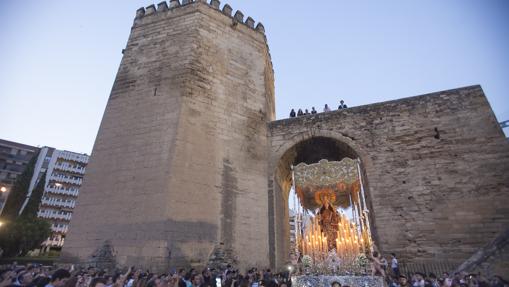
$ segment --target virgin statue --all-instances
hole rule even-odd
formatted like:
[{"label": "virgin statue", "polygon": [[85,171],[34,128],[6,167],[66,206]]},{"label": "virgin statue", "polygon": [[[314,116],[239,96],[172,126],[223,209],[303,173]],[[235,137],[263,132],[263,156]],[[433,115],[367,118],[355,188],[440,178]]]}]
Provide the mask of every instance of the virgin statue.
[{"label": "virgin statue", "polygon": [[322,205],[318,213],[319,218],[319,222],[323,235],[327,237],[328,246],[328,250],[330,251],[336,248],[336,243],[338,228],[338,224],[341,220],[339,215],[336,209],[331,203],[333,200],[334,195],[324,193],[319,197]]}]

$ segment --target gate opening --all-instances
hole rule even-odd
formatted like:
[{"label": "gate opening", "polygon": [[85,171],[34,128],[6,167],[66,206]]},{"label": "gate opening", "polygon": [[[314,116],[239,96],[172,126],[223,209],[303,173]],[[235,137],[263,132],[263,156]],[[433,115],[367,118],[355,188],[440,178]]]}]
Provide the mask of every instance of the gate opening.
[{"label": "gate opening", "polygon": [[330,137],[316,136],[299,142],[284,152],[277,165],[275,172],[276,185],[274,222],[275,242],[275,265],[290,264],[297,266],[311,265],[315,268],[330,269],[320,271],[337,273],[344,269],[350,272],[360,268],[360,261],[364,261],[364,265],[369,265],[365,255],[373,250],[374,243],[373,238],[374,228],[370,221],[369,207],[370,207],[368,186],[364,168],[359,156],[354,149],[340,140]]}]

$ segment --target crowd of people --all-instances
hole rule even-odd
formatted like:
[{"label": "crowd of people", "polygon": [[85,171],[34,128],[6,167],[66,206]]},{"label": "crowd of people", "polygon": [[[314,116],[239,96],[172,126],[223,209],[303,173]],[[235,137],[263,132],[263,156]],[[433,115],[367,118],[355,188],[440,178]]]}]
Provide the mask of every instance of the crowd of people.
[{"label": "crowd of people", "polygon": [[290,277],[288,272],[273,274],[270,269],[260,270],[253,268],[243,274],[228,264],[225,270],[220,270],[212,268],[207,268],[203,270],[189,269],[170,270],[168,273],[158,274],[146,270],[130,267],[126,272],[102,270],[92,267],[84,269],[76,269],[72,266],[66,269],[53,269],[52,267],[30,264],[23,266],[15,264],[0,267],[0,287],[218,287],[260,287],[264,286],[271,287],[286,287],[291,286]]},{"label": "crowd of people", "polygon": [[398,260],[395,253],[391,253],[390,257],[390,261],[386,259],[377,252],[374,252],[370,259],[371,263],[372,275],[377,276],[383,276],[388,284],[389,287],[509,287],[509,282],[498,276],[494,276],[490,278],[486,278],[479,273],[465,273],[467,272],[455,273],[451,277],[449,273],[445,272],[439,276],[433,273],[416,272],[409,274],[403,274],[400,270]]},{"label": "crowd of people", "polygon": [[[25,266],[15,264],[0,266],[0,287],[263,287],[291,287],[290,272],[273,274],[270,269],[260,270],[253,268],[243,274],[228,264],[224,270],[209,268],[203,270],[189,269],[170,270],[168,273],[158,274],[145,270],[132,267],[123,272],[119,271],[102,270],[94,267],[75,269],[73,265],[68,268],[55,269],[49,266],[43,266],[36,264],[29,264]],[[463,274],[457,273],[452,276],[445,272],[439,277],[434,274],[415,273],[408,276],[403,274],[399,270],[399,265],[394,253],[390,262],[385,262],[374,253],[373,268],[373,275],[380,275],[385,277],[389,287],[508,287],[509,283],[498,276],[488,279],[478,274]],[[339,287],[357,287],[355,286],[341,286],[340,282],[333,282],[330,286]]]},{"label": "crowd of people", "polygon": [[421,272],[417,272],[408,276],[401,274],[395,276],[391,274],[387,277],[388,285],[390,287],[505,287],[509,286],[509,283],[499,276],[494,276],[491,278],[487,278],[479,274],[469,274],[464,272],[460,273],[456,273],[452,276],[446,272],[438,276],[433,273],[426,274]]},{"label": "crowd of people", "polygon": [[[312,107],[310,111],[307,109],[301,110],[303,109],[298,109],[297,113],[294,109],[291,109],[290,114],[290,118],[298,117],[307,115],[312,114],[317,114],[315,107]],[[349,107],[343,102],[345,101],[341,100],[339,106],[338,105],[338,110],[345,109]],[[324,107],[323,110],[323,112],[330,112],[331,110],[327,103]]]}]

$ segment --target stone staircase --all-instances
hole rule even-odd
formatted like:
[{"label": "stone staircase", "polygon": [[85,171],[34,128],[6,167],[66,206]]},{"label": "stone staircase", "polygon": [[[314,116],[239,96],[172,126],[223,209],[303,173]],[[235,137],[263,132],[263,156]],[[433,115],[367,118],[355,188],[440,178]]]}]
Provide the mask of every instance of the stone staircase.
[{"label": "stone staircase", "polygon": [[479,272],[483,275],[490,277],[497,275],[503,276],[509,273],[509,227],[507,229],[498,234],[495,238],[480,249],[465,261],[427,261],[411,263],[400,262],[400,272],[407,275],[417,272],[422,272],[426,274],[433,273],[439,276],[445,272],[452,274],[458,272],[477,273]]},{"label": "stone staircase", "polygon": [[487,277],[491,277],[495,275],[506,276],[509,274],[509,228],[508,228],[502,232],[493,240],[483,247],[455,269],[455,272],[464,272],[475,273],[480,272]]}]

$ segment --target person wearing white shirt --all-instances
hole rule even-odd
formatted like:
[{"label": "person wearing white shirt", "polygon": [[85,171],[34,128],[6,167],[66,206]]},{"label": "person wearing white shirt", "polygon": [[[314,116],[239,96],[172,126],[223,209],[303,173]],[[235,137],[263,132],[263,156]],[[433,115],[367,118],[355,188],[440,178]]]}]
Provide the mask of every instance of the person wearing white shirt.
[{"label": "person wearing white shirt", "polygon": [[399,268],[399,264],[395,253],[391,253],[391,267],[392,271],[395,276],[399,276],[400,274]]}]

